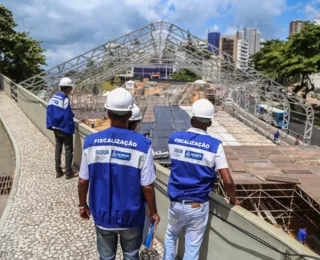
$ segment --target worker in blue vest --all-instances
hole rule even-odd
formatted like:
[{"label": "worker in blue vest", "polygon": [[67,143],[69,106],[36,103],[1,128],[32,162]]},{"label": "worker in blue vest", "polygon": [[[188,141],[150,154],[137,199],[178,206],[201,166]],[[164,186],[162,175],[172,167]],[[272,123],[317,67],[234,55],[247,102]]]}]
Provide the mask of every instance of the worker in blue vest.
[{"label": "worker in blue vest", "polygon": [[[105,107],[111,122],[111,127],[106,130],[90,135],[85,138],[78,186],[80,215],[82,219],[88,220],[91,213],[96,226],[98,252],[101,260],[107,259],[112,260],[116,258],[118,235],[120,235],[120,240],[125,260],[132,260],[139,259],[139,251],[142,241],[142,233],[145,220],[145,202],[147,202],[150,212],[150,222],[159,223],[160,219],[158,215],[155,199],[154,182],[156,178],[153,163],[151,141],[140,134],[127,129],[129,120],[132,114],[133,98],[131,94],[123,88],[117,88],[109,93]],[[86,201],[89,190],[89,207]]]},{"label": "worker in blue vest", "polygon": [[46,123],[47,129],[53,130],[54,132],[56,144],[55,155],[55,159],[56,177],[59,178],[63,176],[64,174],[61,167],[61,157],[63,145],[65,148],[65,159],[66,179],[70,179],[79,175],[72,170],[73,152],[73,136],[75,127],[73,117],[74,119],[74,115],[71,109],[69,96],[73,90],[73,83],[71,79],[67,77],[65,77],[60,80],[59,86],[60,88],[60,92],[54,95],[49,101],[47,108],[47,114]]},{"label": "worker in blue vest", "polygon": [[277,143],[280,141],[278,140],[280,136],[280,134],[279,130],[276,130],[275,134],[274,135],[274,142]]},{"label": "worker in blue vest", "polygon": [[168,225],[165,238],[164,249],[164,260],[174,260],[176,252],[176,241],[183,227],[186,227],[185,246],[184,260],[198,260],[201,245],[208,220],[209,210],[209,194],[213,189],[216,179],[216,169],[220,173],[226,192],[230,199],[230,203],[234,205],[240,205],[235,196],[235,187],[231,176],[228,169],[228,165],[221,141],[212,137],[206,132],[207,128],[211,126],[211,122],[214,112],[214,108],[211,102],[206,99],[200,99],[193,104],[191,110],[192,117],[191,122],[192,128],[184,132],[176,132],[171,135],[169,139],[169,149],[171,160],[171,172],[168,185],[168,194],[170,198],[170,204],[168,220]]},{"label": "worker in blue vest", "polygon": [[298,232],[297,239],[300,243],[305,244],[307,235],[307,227],[303,227],[305,228],[300,228]]}]

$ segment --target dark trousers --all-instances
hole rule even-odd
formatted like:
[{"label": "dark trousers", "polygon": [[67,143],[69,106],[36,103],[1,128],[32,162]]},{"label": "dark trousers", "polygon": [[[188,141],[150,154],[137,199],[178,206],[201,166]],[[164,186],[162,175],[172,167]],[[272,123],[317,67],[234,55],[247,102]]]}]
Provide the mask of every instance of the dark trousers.
[{"label": "dark trousers", "polygon": [[142,233],[143,227],[137,227],[124,230],[104,230],[97,227],[96,228],[97,242],[97,246],[98,252],[100,256],[100,260],[115,260],[116,256],[118,240],[118,235],[120,235],[120,242],[123,253],[124,260],[139,260],[139,250],[141,246],[142,242]]},{"label": "dark trousers", "polygon": [[55,138],[56,142],[55,156],[56,170],[60,169],[61,167],[61,157],[63,145],[64,145],[65,149],[65,159],[66,175],[71,174],[72,172],[73,149],[73,135],[65,133],[60,130],[56,129],[54,129]]}]

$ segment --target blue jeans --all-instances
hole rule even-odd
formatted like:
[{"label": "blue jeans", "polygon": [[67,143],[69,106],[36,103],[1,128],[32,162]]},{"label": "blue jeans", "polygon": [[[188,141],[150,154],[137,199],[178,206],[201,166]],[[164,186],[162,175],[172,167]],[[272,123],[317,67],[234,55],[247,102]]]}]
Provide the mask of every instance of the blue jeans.
[{"label": "blue jeans", "polygon": [[142,240],[142,233],[143,227],[138,227],[132,228],[125,230],[104,230],[97,227],[96,226],[97,244],[98,252],[100,256],[100,260],[112,260],[116,259],[117,246],[118,242],[118,235],[120,235],[120,242],[124,257],[124,260],[139,260],[139,250],[141,246]]},{"label": "blue jeans", "polygon": [[163,260],[174,260],[176,255],[176,242],[183,227],[186,227],[185,244],[185,251],[184,255],[183,260],[196,260],[199,258],[199,254],[201,245],[207,225],[209,212],[209,202],[202,203],[199,208],[192,208],[191,204],[187,204],[179,202],[171,202],[170,205],[168,220],[168,226],[167,228],[164,246],[164,255]]}]

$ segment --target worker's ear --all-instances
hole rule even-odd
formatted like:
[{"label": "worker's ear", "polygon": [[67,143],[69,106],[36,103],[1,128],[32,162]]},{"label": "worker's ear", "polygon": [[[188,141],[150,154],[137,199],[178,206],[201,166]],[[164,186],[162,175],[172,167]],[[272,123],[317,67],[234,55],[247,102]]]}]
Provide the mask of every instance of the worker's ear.
[{"label": "worker's ear", "polygon": [[128,114],[128,119],[130,119],[132,115],[132,111],[131,110]]},{"label": "worker's ear", "polygon": [[210,127],[212,125],[212,121],[210,120],[211,121],[207,123],[207,127]]}]

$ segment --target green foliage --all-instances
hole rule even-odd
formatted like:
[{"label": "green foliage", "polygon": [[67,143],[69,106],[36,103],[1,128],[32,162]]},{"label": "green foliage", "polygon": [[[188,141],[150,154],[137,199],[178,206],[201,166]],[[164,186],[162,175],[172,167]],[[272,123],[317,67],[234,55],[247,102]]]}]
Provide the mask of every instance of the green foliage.
[{"label": "green foliage", "polygon": [[0,72],[15,81],[18,82],[33,76],[41,72],[43,70],[39,67],[42,65],[46,65],[45,60],[44,51],[41,47],[41,42],[32,39],[27,32],[18,32],[13,29],[17,26],[14,20],[12,12],[8,10],[5,6],[0,4]]},{"label": "green foliage", "polygon": [[86,67],[89,69],[95,66],[95,64],[93,60],[91,59],[90,59],[87,64]]},{"label": "green foliage", "polygon": [[282,69],[287,76],[293,76],[297,74],[302,74],[309,75],[320,71],[320,26],[313,24],[308,22],[301,31],[301,32],[293,35],[289,38],[284,55],[285,60],[282,65]]},{"label": "green foliage", "polygon": [[262,44],[263,46],[261,50],[252,56],[252,62],[256,70],[262,71],[262,72],[269,77],[283,84],[283,75],[280,69],[280,67],[283,62],[284,51],[286,48],[287,43],[283,41],[278,40],[271,40],[267,41]]},{"label": "green foliage", "polygon": [[289,82],[293,79],[299,79],[301,84],[294,89],[296,93],[303,89],[304,89],[303,95],[304,99],[308,93],[314,90],[314,86],[310,79],[311,74],[320,73],[320,26],[310,22],[307,22],[300,33],[295,34],[289,37],[288,41],[284,42],[279,40],[271,40],[263,43],[263,48],[252,57],[252,62],[255,68],[275,80],[281,83]]},{"label": "green foliage", "polygon": [[102,92],[105,91],[111,91],[116,88],[117,88],[117,85],[115,84],[111,81],[108,81],[104,83],[102,88]]},{"label": "green foliage", "polygon": [[180,69],[179,72],[175,72],[172,76],[173,79],[178,80],[191,82],[195,81],[199,79],[201,79],[201,77],[200,77],[194,73],[186,69]]}]

